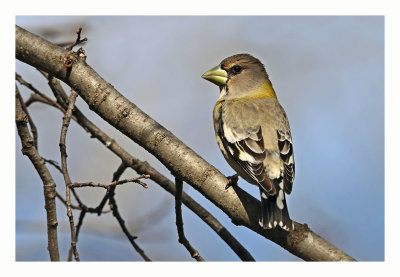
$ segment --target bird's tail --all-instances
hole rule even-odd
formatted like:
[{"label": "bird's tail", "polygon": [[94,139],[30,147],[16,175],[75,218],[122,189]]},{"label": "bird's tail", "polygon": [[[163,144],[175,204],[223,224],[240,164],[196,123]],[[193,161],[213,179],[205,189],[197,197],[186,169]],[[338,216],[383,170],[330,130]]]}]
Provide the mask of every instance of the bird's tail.
[{"label": "bird's tail", "polygon": [[289,231],[294,229],[292,221],[289,216],[288,209],[286,202],[285,195],[283,190],[279,190],[277,194],[273,196],[269,195],[260,187],[261,201],[261,216],[259,222],[260,226],[266,229],[270,229],[274,228],[278,226],[285,230]]}]

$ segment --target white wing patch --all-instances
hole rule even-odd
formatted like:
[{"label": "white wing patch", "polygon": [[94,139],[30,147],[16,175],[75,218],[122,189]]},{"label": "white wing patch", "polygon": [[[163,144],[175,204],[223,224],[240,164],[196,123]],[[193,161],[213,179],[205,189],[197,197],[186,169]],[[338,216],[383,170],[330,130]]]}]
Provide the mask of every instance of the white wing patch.
[{"label": "white wing patch", "polygon": [[268,197],[264,191],[261,192],[261,197],[264,199],[268,199]]},{"label": "white wing patch", "polygon": [[290,165],[294,163],[293,155],[292,154],[289,158],[288,165]]},{"label": "white wing patch", "polygon": [[256,162],[254,158],[254,157],[247,153],[243,151],[240,151],[239,154],[239,159],[243,161],[248,162],[255,164]]},{"label": "white wing patch", "polygon": [[282,188],[281,191],[280,189],[276,200],[276,204],[278,208],[282,210],[284,207],[283,201],[284,199],[284,194]]},{"label": "white wing patch", "polygon": [[223,128],[223,133],[227,141],[233,144],[237,141],[236,136],[235,134],[234,136],[232,129],[227,127],[226,126],[224,123]]}]

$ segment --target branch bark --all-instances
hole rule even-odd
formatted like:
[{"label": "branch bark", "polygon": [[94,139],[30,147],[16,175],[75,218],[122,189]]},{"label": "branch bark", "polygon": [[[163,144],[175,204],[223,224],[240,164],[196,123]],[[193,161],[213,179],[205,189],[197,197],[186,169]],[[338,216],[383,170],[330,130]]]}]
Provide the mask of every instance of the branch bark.
[{"label": "branch bark", "polygon": [[[92,110],[113,126],[151,153],[171,171],[174,175],[181,176],[184,181],[189,184],[228,215],[234,224],[245,226],[264,237],[273,241],[295,255],[305,260],[325,260],[348,261],[354,259],[309,229],[307,225],[294,222],[295,230],[288,233],[280,229],[264,230],[258,224],[260,202],[238,187],[233,187],[225,191],[225,186],[228,181],[225,176],[177,138],[170,132],[142,111],[117,91],[114,87],[99,76],[85,61],[85,57],[66,50],[43,39],[21,28],[16,25],[16,56],[19,60],[46,72],[63,81],[79,94]],[[66,59],[68,60],[68,67],[64,64]]]},{"label": "branch bark", "polygon": [[134,183],[136,183],[140,185],[145,188],[148,188],[147,184],[144,183],[140,181],[140,179],[145,178],[150,178],[150,176],[148,175],[143,175],[136,177],[122,180],[118,181],[114,181],[110,183],[106,184],[97,183],[91,182],[77,183],[73,183],[69,184],[69,187],[75,187],[73,188],[82,187],[99,187],[108,189],[111,187],[115,187],[115,186],[131,182]]},{"label": "branch bark", "polygon": [[[139,246],[135,241],[138,237],[131,235],[126,225],[125,226],[125,221],[120,214],[119,211],[116,200],[115,199],[115,192],[116,186],[111,186],[108,193],[109,205],[115,218],[116,218],[122,230],[126,236],[137,253],[142,257],[144,261],[151,261],[151,260]],[[117,170],[113,175],[113,177],[112,181],[118,181],[121,176],[127,167],[124,163],[121,163]]]},{"label": "branch bark", "polygon": [[184,233],[183,223],[182,210],[181,208],[182,202],[183,182],[181,178],[176,177],[175,180],[176,187],[175,198],[175,203],[176,223],[178,235],[178,240],[188,251],[191,255],[191,257],[197,260],[198,261],[205,261],[201,256],[198,251],[194,248],[193,247],[187,239]]},{"label": "branch bark", "polygon": [[28,120],[28,115],[24,112],[22,99],[19,94],[18,88],[16,86],[15,112],[16,122],[18,133],[20,137],[22,145],[22,153],[28,156],[38,173],[43,183],[45,203],[45,207],[47,215],[48,250],[49,252],[51,261],[60,261],[58,246],[57,228],[58,224],[56,210],[56,200],[55,202],[56,193],[55,189],[56,185],[49,171],[45,165],[45,161],[42,159],[34,145],[34,140],[30,134],[27,126]]},{"label": "branch bark", "polygon": [[19,100],[22,108],[27,117],[32,135],[33,139],[33,145],[36,149],[37,152],[38,150],[38,134],[36,126],[33,121],[24,102],[22,97],[18,91],[16,95],[16,96]]},{"label": "branch bark", "polygon": [[70,186],[71,182],[68,171],[67,166],[66,140],[66,137],[73,110],[74,109],[76,97],[78,96],[76,92],[72,91],[69,99],[69,103],[68,108],[64,116],[61,130],[60,141],[59,145],[61,154],[61,166],[63,174],[66,187],[66,196],[67,210],[67,214],[69,218],[71,237],[71,247],[76,261],[80,261],[79,254],[76,247],[77,241],[75,228],[73,215],[71,206],[70,193],[72,189]]}]

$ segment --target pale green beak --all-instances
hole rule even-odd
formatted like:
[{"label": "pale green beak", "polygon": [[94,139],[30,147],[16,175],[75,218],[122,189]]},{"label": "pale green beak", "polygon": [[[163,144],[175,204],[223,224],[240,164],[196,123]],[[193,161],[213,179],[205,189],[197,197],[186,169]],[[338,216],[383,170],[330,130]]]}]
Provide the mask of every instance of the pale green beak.
[{"label": "pale green beak", "polygon": [[228,75],[226,71],[221,68],[219,64],[218,66],[215,67],[206,72],[201,77],[219,86],[225,85],[226,84]]}]

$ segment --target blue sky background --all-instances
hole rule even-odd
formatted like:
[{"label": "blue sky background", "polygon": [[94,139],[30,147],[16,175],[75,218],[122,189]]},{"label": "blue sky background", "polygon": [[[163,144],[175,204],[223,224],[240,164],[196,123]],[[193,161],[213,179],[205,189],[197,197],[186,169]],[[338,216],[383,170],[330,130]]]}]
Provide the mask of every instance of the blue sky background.
[{"label": "blue sky background", "polygon": [[[216,65],[225,57],[239,53],[249,53],[260,59],[265,65],[279,99],[288,114],[293,136],[296,167],[296,177],[292,194],[288,198],[289,211],[294,220],[308,224],[311,229],[358,260],[369,261],[383,261],[384,257],[384,18],[364,16],[228,16],[219,17],[199,16],[175,17],[171,16],[153,17],[147,16],[125,17],[31,17],[17,16],[15,24],[55,42],[75,39],[74,30],[81,25],[89,41],[85,46],[87,61],[101,76],[140,108],[172,132],[200,155],[226,175],[234,173],[225,161],[216,144],[212,122],[212,111],[219,89],[199,76],[207,70]],[[193,260],[184,248],[177,241],[173,197],[149,180],[149,190],[133,185],[123,185],[116,190],[119,208],[133,234],[138,236],[137,242],[151,259],[163,261]],[[22,156],[20,139],[16,135],[16,261],[48,260],[46,226],[42,186],[40,179],[27,158]],[[73,181],[109,182],[120,161],[97,141],[93,140],[76,124],[72,122],[67,139],[69,170]],[[108,214],[103,216],[87,215],[79,239],[78,250],[82,260],[142,260],[125,238],[114,218]],[[259,261],[299,260],[292,254],[246,229],[232,224],[229,218],[186,184],[184,190],[215,215]],[[186,236],[205,259],[215,261],[238,261],[237,257],[211,229],[189,210],[184,207],[183,212]],[[62,114],[50,107],[34,104],[30,110],[39,132],[39,152],[45,158],[59,160],[59,133],[61,128]],[[118,132],[88,109],[86,104],[78,98],[77,105],[86,115],[135,156],[150,163],[165,175],[170,176],[168,170],[144,150]],[[58,201],[59,239],[61,259],[66,259],[69,243],[68,219],[63,204]],[[46,94],[52,95],[40,73],[17,60],[16,71]],[[87,204],[94,206],[101,200],[104,190],[90,188],[77,191]],[[59,193],[64,193],[62,176],[51,168]],[[241,179],[239,185],[258,198],[258,191]],[[23,97],[28,98],[31,91],[20,87]],[[122,176],[126,178],[136,176],[131,169]]]}]

